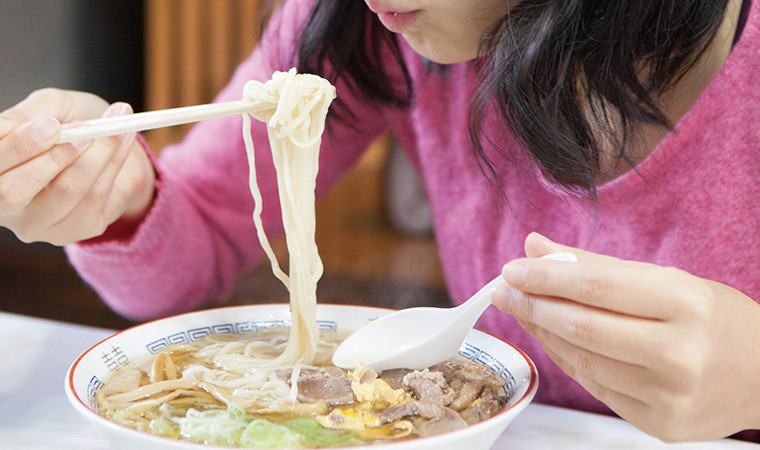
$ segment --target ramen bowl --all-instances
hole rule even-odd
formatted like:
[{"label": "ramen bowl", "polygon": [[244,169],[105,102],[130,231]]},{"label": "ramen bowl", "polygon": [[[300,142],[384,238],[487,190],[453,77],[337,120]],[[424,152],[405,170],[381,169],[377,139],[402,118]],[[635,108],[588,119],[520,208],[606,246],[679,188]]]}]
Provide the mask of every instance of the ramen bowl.
[{"label": "ramen bowl", "polygon": [[[134,360],[149,354],[159,352],[170,345],[195,342],[211,334],[245,334],[269,327],[290,325],[289,304],[263,304],[212,309],[169,317],[139,325],[117,333],[95,345],[79,356],[69,369],[65,382],[66,395],[76,411],[85,417],[115,449],[161,450],[166,449],[196,450],[227,447],[217,447],[163,437],[136,430],[109,420],[97,412],[95,395],[114,371]],[[503,387],[509,398],[503,410],[491,418],[465,428],[428,437],[360,447],[366,449],[389,450],[420,449],[488,449],[513,420],[533,399],[538,385],[537,371],[532,361],[521,351],[512,345],[484,332],[472,330],[459,350],[459,355],[467,359],[484,364],[503,381]],[[321,333],[354,330],[393,310],[371,307],[319,304],[317,308],[317,320]]]}]

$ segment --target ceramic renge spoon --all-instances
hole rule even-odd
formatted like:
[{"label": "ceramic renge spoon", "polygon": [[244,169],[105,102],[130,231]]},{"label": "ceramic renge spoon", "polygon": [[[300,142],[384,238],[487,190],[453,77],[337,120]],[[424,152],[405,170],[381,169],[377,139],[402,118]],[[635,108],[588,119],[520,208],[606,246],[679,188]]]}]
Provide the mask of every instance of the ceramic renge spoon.
[{"label": "ceramic renge spoon", "polygon": [[[497,285],[504,283],[503,278],[499,275],[474,294],[471,298],[459,306],[451,308],[419,307],[403,309],[383,316],[358,329],[339,345],[333,355],[333,364],[344,369],[353,369],[361,363],[373,369],[379,373],[388,369],[402,368],[418,370],[432,366],[448,359],[455,355],[461,346],[466,336],[477,320],[491,303],[491,293]],[[577,262],[576,256],[571,253],[553,253],[542,258],[566,262]]]}]

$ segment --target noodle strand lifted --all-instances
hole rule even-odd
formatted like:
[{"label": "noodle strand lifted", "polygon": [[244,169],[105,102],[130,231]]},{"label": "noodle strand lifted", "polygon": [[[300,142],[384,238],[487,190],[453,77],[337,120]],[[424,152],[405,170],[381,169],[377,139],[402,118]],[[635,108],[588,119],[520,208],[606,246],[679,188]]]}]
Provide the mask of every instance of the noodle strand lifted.
[{"label": "noodle strand lifted", "polygon": [[[320,143],[328,108],[336,92],[328,82],[314,75],[301,75],[292,70],[276,73],[267,83],[251,82],[245,85],[244,100],[267,106],[266,111],[243,115],[243,133],[250,170],[250,187],[254,202],[253,219],[262,248],[269,258],[274,273],[290,291],[291,327],[270,327],[239,335],[212,333],[197,341],[169,345],[157,354],[134,360],[117,370],[94,395],[100,413],[119,424],[161,436],[213,445],[255,448],[313,448],[354,446],[420,437],[455,430],[497,414],[506,403],[502,378],[488,367],[459,358],[422,371],[395,371],[385,378],[363,365],[348,373],[330,363],[333,352],[346,335],[345,330],[320,335],[316,319],[316,285],[324,270],[315,243],[315,192]],[[251,130],[251,116],[267,124],[289,257],[289,269],[287,274],[280,267],[262,224],[262,195],[258,187]]]},{"label": "noodle strand lifted", "polygon": [[263,206],[256,174],[250,115],[243,113],[243,133],[250,170],[250,189],[255,202],[253,218],[261,245],[270,260],[273,272],[283,283],[290,292],[291,325],[289,342],[283,353],[271,362],[274,366],[291,365],[297,362],[310,364],[315,355],[319,332],[316,322],[316,285],[324,270],[315,241],[315,192],[320,144],[329,105],[335,97],[335,89],[329,82],[315,75],[297,74],[294,68],[287,72],[275,72],[271,80],[264,83],[250,80],[244,88],[244,100],[273,103],[277,107],[257,113],[252,117],[266,123],[275,168],[289,259],[288,275],[281,269],[264,230],[261,218]]}]

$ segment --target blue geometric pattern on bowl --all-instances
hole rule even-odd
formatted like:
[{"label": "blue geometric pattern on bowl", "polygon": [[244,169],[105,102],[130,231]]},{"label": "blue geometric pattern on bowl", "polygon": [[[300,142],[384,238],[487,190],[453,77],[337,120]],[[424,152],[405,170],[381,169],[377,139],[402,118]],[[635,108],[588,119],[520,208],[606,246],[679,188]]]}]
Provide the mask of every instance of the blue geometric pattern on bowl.
[{"label": "blue geometric pattern on bowl", "polygon": [[95,396],[98,390],[103,387],[104,383],[98,377],[93,375],[91,379],[89,380],[87,388],[87,395],[89,406],[94,409],[97,409],[97,404],[95,398]]},{"label": "blue geometric pattern on bowl", "polygon": [[[190,329],[156,339],[146,344],[146,349],[152,354],[158,353],[170,345],[194,342],[200,340],[209,335],[216,334],[244,334],[253,333],[263,329],[275,327],[290,327],[291,323],[289,320],[260,320],[258,321],[244,321],[232,323],[225,323],[209,326]],[[317,323],[319,330],[328,332],[337,330],[338,326],[337,322],[325,320],[318,320]]]},{"label": "blue geometric pattern on bowl", "polygon": [[504,382],[503,387],[505,392],[510,394],[517,384],[516,380],[509,370],[502,363],[487,352],[473,345],[466,343],[460,348],[458,354],[468,360],[485,365],[494,373],[498,375]]}]

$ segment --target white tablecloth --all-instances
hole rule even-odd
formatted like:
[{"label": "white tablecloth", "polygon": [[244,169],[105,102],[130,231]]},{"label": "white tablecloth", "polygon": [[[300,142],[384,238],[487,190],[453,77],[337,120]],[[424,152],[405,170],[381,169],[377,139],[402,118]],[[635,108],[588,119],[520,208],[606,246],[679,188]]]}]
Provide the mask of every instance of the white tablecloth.
[{"label": "white tablecloth", "polygon": [[[110,335],[114,331],[87,327],[0,312],[0,354],[3,358],[0,368],[0,449],[21,449],[25,450],[48,449],[108,449],[107,444],[97,433],[69,404],[64,391],[64,380],[67,369],[80,353]],[[760,445],[730,440],[723,440],[707,443],[666,445],[644,434],[620,419],[531,403],[513,422],[495,444],[494,449],[565,449],[592,450],[599,449],[758,450]]]}]

